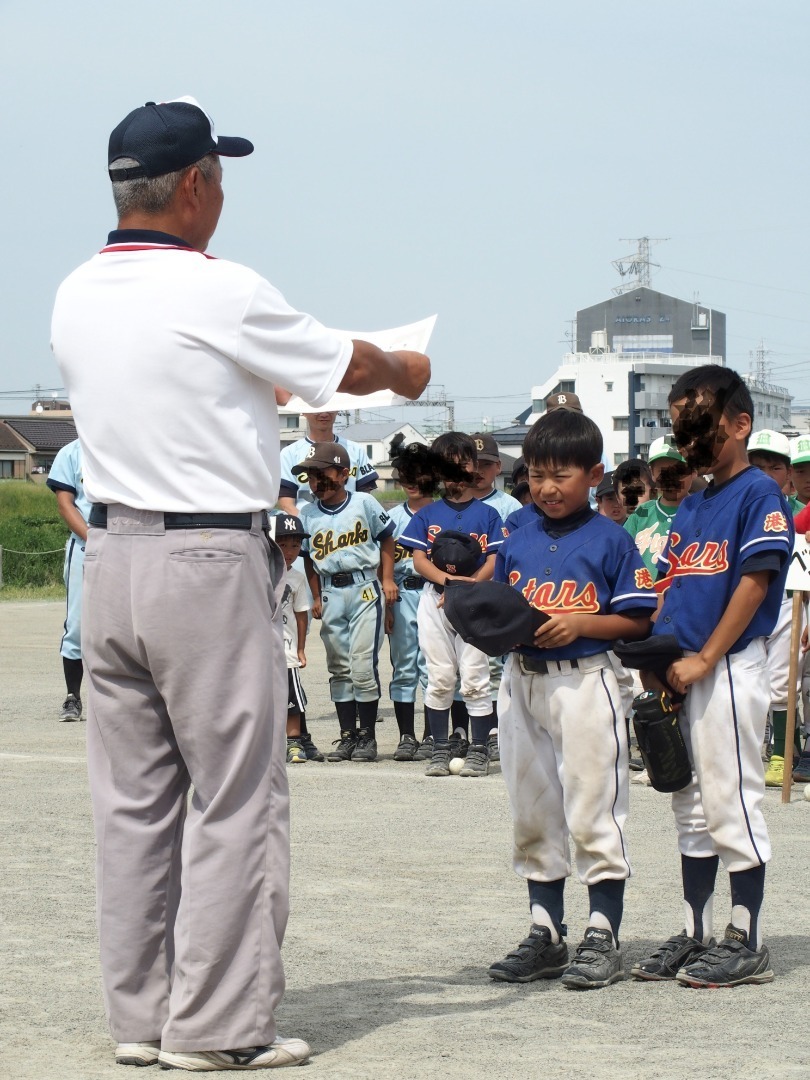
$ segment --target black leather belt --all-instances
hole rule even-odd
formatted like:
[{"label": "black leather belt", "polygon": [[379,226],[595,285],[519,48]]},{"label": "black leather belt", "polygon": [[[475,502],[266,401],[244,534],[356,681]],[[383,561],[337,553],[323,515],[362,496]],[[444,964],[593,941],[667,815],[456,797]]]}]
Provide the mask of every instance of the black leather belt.
[{"label": "black leather belt", "polygon": [[559,664],[567,662],[573,668],[578,668],[579,666],[577,659],[571,659],[567,661],[548,661],[528,656],[525,654],[520,654],[520,665],[522,670],[528,674],[548,674],[550,670],[556,673],[559,671]]},{"label": "black leather belt", "polygon": [[370,578],[365,575],[364,571],[345,571],[343,572],[338,572],[330,576],[326,576],[325,587],[330,588],[343,588],[355,584],[359,584],[369,580],[374,580],[374,577]]},{"label": "black leather belt", "polygon": [[[180,513],[164,512],[163,517],[164,529],[175,529],[213,528],[228,529],[250,529],[252,525],[253,515],[249,513],[218,514],[214,513]],[[107,528],[108,504],[92,504],[88,523],[94,527]],[[265,530],[268,526],[267,514],[263,512],[261,527]]]},{"label": "black leather belt", "polygon": [[416,575],[411,575],[403,579],[402,586],[405,590],[413,591],[422,589],[426,581],[423,577]]}]

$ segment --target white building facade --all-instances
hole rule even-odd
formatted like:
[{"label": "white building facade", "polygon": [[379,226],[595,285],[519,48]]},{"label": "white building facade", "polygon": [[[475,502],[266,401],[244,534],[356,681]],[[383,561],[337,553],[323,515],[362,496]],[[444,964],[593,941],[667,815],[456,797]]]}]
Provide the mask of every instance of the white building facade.
[{"label": "white building facade", "polygon": [[[588,352],[565,354],[562,364],[550,378],[532,388],[532,414],[527,422],[532,423],[545,411],[545,400],[551,393],[566,392],[578,394],[585,413],[597,423],[603,435],[605,459],[610,470],[629,458],[646,458],[650,443],[671,430],[671,420],[667,403],[668,394],[680,375],[691,368],[712,363],[724,365],[722,356],[650,353]],[[790,427],[791,398],[787,390],[744,375],[751,391],[755,410],[753,429]]]}]

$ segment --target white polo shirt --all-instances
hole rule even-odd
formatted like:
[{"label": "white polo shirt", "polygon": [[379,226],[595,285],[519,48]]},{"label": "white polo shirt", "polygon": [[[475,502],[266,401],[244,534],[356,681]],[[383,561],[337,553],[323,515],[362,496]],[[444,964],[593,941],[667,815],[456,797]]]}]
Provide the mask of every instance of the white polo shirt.
[{"label": "white polo shirt", "polygon": [[249,512],[274,506],[279,488],[279,434],[274,385],[282,386],[318,408],[335,393],[352,356],[352,342],[344,342],[308,315],[295,311],[269,282],[246,267],[197,252],[174,237],[148,231],[128,230],[111,233],[109,245],[70,275],[58,289],[52,321],[52,346],[74,413],[84,457],[84,487],[91,501],[173,512]]}]

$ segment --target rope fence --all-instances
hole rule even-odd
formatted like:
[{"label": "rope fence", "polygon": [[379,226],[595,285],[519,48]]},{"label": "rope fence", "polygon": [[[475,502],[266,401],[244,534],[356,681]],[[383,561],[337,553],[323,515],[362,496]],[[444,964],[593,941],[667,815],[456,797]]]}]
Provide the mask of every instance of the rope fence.
[{"label": "rope fence", "polygon": [[[52,578],[56,581],[61,580],[63,561],[65,550],[64,545],[59,548],[33,551],[24,551],[0,545],[0,588],[4,588],[5,580],[4,569],[5,557],[9,555],[27,558],[41,556],[50,557],[59,556],[58,560],[53,559],[53,566],[47,569],[43,568],[43,572],[35,574],[31,584],[48,584],[47,580],[42,580],[44,572],[45,578]],[[24,575],[26,579],[30,575]]]}]

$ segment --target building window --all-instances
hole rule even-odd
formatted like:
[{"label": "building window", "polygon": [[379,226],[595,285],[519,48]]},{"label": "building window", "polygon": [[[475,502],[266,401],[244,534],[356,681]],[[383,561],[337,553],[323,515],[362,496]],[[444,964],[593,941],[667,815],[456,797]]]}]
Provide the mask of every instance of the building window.
[{"label": "building window", "polygon": [[372,444],[367,444],[366,447],[366,452],[367,456],[370,460],[372,456],[373,448]]},{"label": "building window", "polygon": [[625,453],[614,453],[614,467],[629,459],[629,455]]},{"label": "building window", "polygon": [[0,478],[12,478],[13,474],[14,462],[10,460],[0,460]]},{"label": "building window", "polygon": [[766,403],[765,408],[765,415],[769,417],[771,416],[771,407],[770,403]]},{"label": "building window", "polygon": [[629,417],[625,416],[613,416],[613,431],[629,431]]},{"label": "building window", "polygon": [[607,392],[612,392],[613,388],[613,383],[614,382],[610,381],[605,383],[605,388]]},{"label": "building window", "polygon": [[297,429],[300,425],[300,419],[299,415],[289,414],[285,416],[285,427],[288,429]]}]

